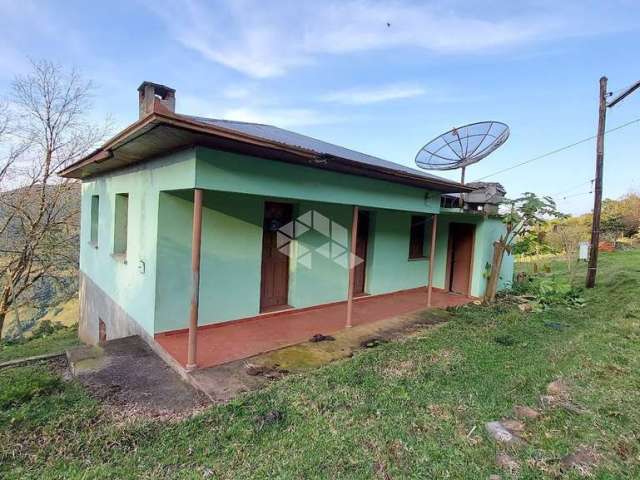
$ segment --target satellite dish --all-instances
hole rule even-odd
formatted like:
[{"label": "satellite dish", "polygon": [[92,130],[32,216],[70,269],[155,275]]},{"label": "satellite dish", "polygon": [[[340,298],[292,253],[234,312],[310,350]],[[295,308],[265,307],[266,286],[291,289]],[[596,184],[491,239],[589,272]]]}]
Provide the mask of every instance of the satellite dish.
[{"label": "satellite dish", "polygon": [[420,149],[415,158],[415,162],[418,167],[428,170],[449,170],[462,168],[462,179],[460,183],[464,183],[465,167],[481,160],[493,152],[507,140],[510,132],[508,126],[502,122],[492,121],[484,121],[470,124],[455,128],[435,138]]}]

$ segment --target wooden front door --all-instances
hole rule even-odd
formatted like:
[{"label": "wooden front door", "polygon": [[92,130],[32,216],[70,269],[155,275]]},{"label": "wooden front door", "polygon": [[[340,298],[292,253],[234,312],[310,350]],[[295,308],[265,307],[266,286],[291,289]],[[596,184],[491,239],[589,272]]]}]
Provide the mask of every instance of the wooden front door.
[{"label": "wooden front door", "polygon": [[363,294],[365,291],[366,263],[368,246],[369,226],[369,212],[363,211],[359,211],[358,220],[356,246],[355,251],[356,257],[362,259],[362,262],[355,266],[354,273],[354,295]]},{"label": "wooden front door", "polygon": [[261,311],[267,311],[279,306],[284,306],[288,304],[289,260],[289,251],[290,245],[284,236],[280,235],[280,245],[278,245],[278,230],[292,220],[292,204],[265,202],[263,229],[262,259],[261,274],[261,290],[260,307]]},{"label": "wooden front door", "polygon": [[475,225],[471,224],[455,223],[451,223],[449,229],[449,240],[447,278],[448,291],[466,295],[470,294],[471,279]]}]

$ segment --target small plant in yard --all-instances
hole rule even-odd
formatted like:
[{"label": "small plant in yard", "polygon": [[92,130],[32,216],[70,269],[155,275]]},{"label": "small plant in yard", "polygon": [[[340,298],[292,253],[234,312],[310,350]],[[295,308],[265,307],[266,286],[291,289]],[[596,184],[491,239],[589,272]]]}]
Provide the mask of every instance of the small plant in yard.
[{"label": "small plant in yard", "polygon": [[487,304],[495,301],[503,258],[505,253],[512,253],[515,241],[530,232],[538,228],[550,218],[556,218],[564,216],[556,210],[556,205],[551,197],[538,197],[535,193],[525,192],[522,197],[505,202],[510,210],[503,216],[503,221],[506,227],[506,232],[495,242],[492,262],[488,273],[488,277],[484,300]]},{"label": "small plant in yard", "polygon": [[528,276],[523,282],[515,283],[510,291],[505,293],[508,296],[527,299],[533,304],[534,311],[557,305],[565,305],[570,308],[575,307],[579,308],[585,306],[586,301],[583,296],[583,292],[582,288],[573,286],[565,277],[543,274],[536,274],[538,275]]}]

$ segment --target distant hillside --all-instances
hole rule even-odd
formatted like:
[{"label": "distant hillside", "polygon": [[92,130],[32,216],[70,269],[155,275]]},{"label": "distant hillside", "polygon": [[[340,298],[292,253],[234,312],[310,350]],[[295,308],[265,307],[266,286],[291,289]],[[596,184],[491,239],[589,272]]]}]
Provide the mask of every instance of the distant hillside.
[{"label": "distant hillside", "polygon": [[[65,260],[50,270],[53,274],[42,278],[25,291],[19,300],[20,306],[17,313],[18,323],[14,307],[9,309],[2,334],[2,338],[12,338],[20,335],[20,328],[26,336],[37,324],[46,319],[69,326],[78,322],[78,302],[77,297],[78,279],[77,266],[79,251],[79,219],[77,213],[80,208],[80,183],[72,183],[62,186],[56,184],[47,186],[47,195],[55,195],[57,189],[62,187],[60,201],[56,203],[55,215],[65,219],[69,217],[70,221],[63,223],[67,229],[65,234],[70,241],[64,243]],[[19,252],[24,248],[22,238],[24,231],[18,222],[23,221],[18,217],[14,220],[9,216],[16,206],[27,212],[38,205],[42,189],[37,185],[29,188],[21,188],[0,192],[0,225],[5,220],[10,219],[8,227],[0,236],[0,247],[6,252]],[[5,274],[12,260],[12,253],[4,257],[0,256],[0,289],[7,280]],[[42,250],[46,255],[46,247]]]},{"label": "distant hillside", "polygon": [[[48,308],[23,307],[19,309],[18,313],[23,335],[28,337],[31,331],[39,325],[43,321],[47,320],[69,327],[78,323],[79,319],[79,303],[78,299],[75,295],[73,298],[63,301]],[[19,332],[14,310],[8,314],[7,323],[4,329],[3,338],[14,338],[18,336]]]}]

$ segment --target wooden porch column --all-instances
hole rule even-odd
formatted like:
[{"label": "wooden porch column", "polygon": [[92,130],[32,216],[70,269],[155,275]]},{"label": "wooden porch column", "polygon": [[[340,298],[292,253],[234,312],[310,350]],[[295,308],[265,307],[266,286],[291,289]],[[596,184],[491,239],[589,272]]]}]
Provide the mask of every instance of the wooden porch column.
[{"label": "wooden porch column", "polygon": [[197,354],[197,333],[198,319],[199,297],[200,271],[202,220],[202,203],[203,191],[200,189],[194,189],[193,225],[192,228],[192,259],[191,263],[192,271],[192,293],[189,324],[188,339],[188,356],[186,370],[194,370],[197,366],[196,356]]},{"label": "wooden porch column", "polygon": [[430,254],[428,272],[427,304],[427,308],[432,306],[432,291],[433,277],[434,263],[436,244],[436,239],[437,223],[438,215],[433,213],[432,219],[433,221],[432,226],[432,230],[430,250]]},{"label": "wooden porch column", "polygon": [[355,276],[354,272],[355,270],[355,256],[357,237],[357,232],[359,212],[358,206],[353,206],[353,212],[351,234],[348,262],[348,290],[347,307],[346,328],[352,328],[352,312],[353,296]]}]

